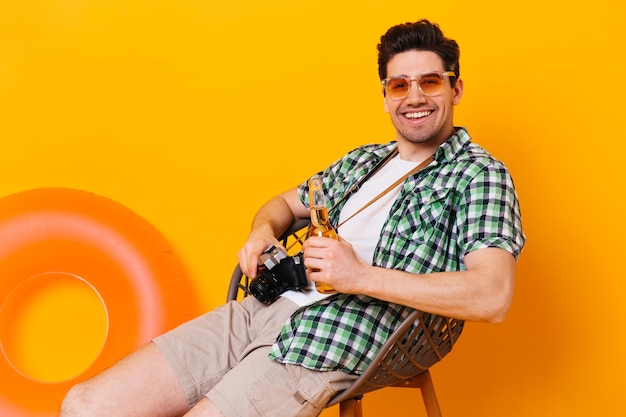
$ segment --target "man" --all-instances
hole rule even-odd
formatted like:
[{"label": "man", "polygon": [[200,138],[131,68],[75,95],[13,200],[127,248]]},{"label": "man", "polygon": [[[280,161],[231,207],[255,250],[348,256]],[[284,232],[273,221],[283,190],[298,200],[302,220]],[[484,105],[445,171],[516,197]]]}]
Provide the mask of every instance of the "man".
[{"label": "man", "polygon": [[[392,330],[413,309],[468,320],[497,323],[505,319],[513,293],[516,260],[525,242],[514,185],[505,166],[472,142],[466,130],[453,125],[453,111],[463,94],[463,82],[459,77],[459,48],[455,41],[444,37],[438,26],[426,20],[392,27],[380,40],[378,61],[385,107],[397,132],[396,140],[385,144],[361,146],[322,171],[326,195],[331,207],[331,222],[338,226],[339,240],[313,236],[304,243],[305,262],[311,281],[328,283],[339,292],[328,297],[315,291],[289,291],[268,307],[251,297],[239,302],[231,302],[160,337],[96,377],[71,389],[64,402],[60,416],[317,416],[335,393],[348,387],[365,368]],[[244,274],[255,277],[259,257],[295,219],[309,217],[307,182],[270,200],[256,213],[248,239],[238,256]],[[399,178],[403,179],[380,197],[379,193]],[[422,169],[402,178],[415,167]]]}]

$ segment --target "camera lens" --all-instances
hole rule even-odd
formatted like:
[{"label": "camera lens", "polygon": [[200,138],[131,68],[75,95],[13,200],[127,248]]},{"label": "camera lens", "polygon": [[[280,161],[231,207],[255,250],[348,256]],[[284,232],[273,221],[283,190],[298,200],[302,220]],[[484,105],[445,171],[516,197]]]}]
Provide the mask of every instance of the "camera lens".
[{"label": "camera lens", "polygon": [[278,298],[283,291],[274,275],[267,271],[262,271],[257,277],[250,282],[249,287],[250,292],[256,299],[265,304],[271,304]]}]

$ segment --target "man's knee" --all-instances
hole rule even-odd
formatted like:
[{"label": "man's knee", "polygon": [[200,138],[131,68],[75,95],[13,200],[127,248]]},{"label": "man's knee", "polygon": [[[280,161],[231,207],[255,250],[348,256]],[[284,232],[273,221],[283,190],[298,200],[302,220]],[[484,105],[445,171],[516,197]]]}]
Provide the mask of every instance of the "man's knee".
[{"label": "man's knee", "polygon": [[94,416],[98,415],[94,413],[98,408],[96,403],[96,399],[86,383],[79,383],[71,388],[67,393],[61,404],[61,408],[59,417],[73,417],[77,416],[86,417]]}]

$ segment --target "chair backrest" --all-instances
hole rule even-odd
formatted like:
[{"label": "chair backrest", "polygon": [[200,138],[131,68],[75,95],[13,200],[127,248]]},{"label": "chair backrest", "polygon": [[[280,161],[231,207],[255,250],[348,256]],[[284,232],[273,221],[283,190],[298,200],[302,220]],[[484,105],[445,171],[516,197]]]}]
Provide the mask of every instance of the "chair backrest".
[{"label": "chair backrest", "polygon": [[410,383],[412,379],[426,371],[450,352],[461,334],[464,322],[459,320],[415,310],[408,316],[387,340],[366,370],[353,384],[349,389],[336,395],[327,406],[331,406],[349,398],[359,397],[366,393],[382,388]]},{"label": "chair backrest", "polygon": [[[350,398],[359,397],[366,393],[385,387],[409,382],[445,357],[452,349],[463,330],[464,321],[442,316],[415,310],[406,318],[387,340],[364,373],[355,381],[351,387],[332,398],[328,405],[333,405]],[[289,255],[298,252],[307,235],[309,222],[304,219],[293,224],[279,239],[288,250]],[[249,295],[248,285],[249,280],[237,265],[232,275],[227,297],[227,301],[240,299]]]}]

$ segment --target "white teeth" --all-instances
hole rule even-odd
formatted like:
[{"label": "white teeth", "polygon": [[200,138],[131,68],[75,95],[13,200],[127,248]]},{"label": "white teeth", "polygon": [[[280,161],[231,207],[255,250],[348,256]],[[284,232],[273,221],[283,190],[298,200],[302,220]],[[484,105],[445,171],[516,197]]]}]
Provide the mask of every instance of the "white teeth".
[{"label": "white teeth", "polygon": [[429,111],[423,111],[419,112],[406,113],[405,116],[405,117],[411,119],[415,119],[425,117],[431,114],[433,112]]}]

